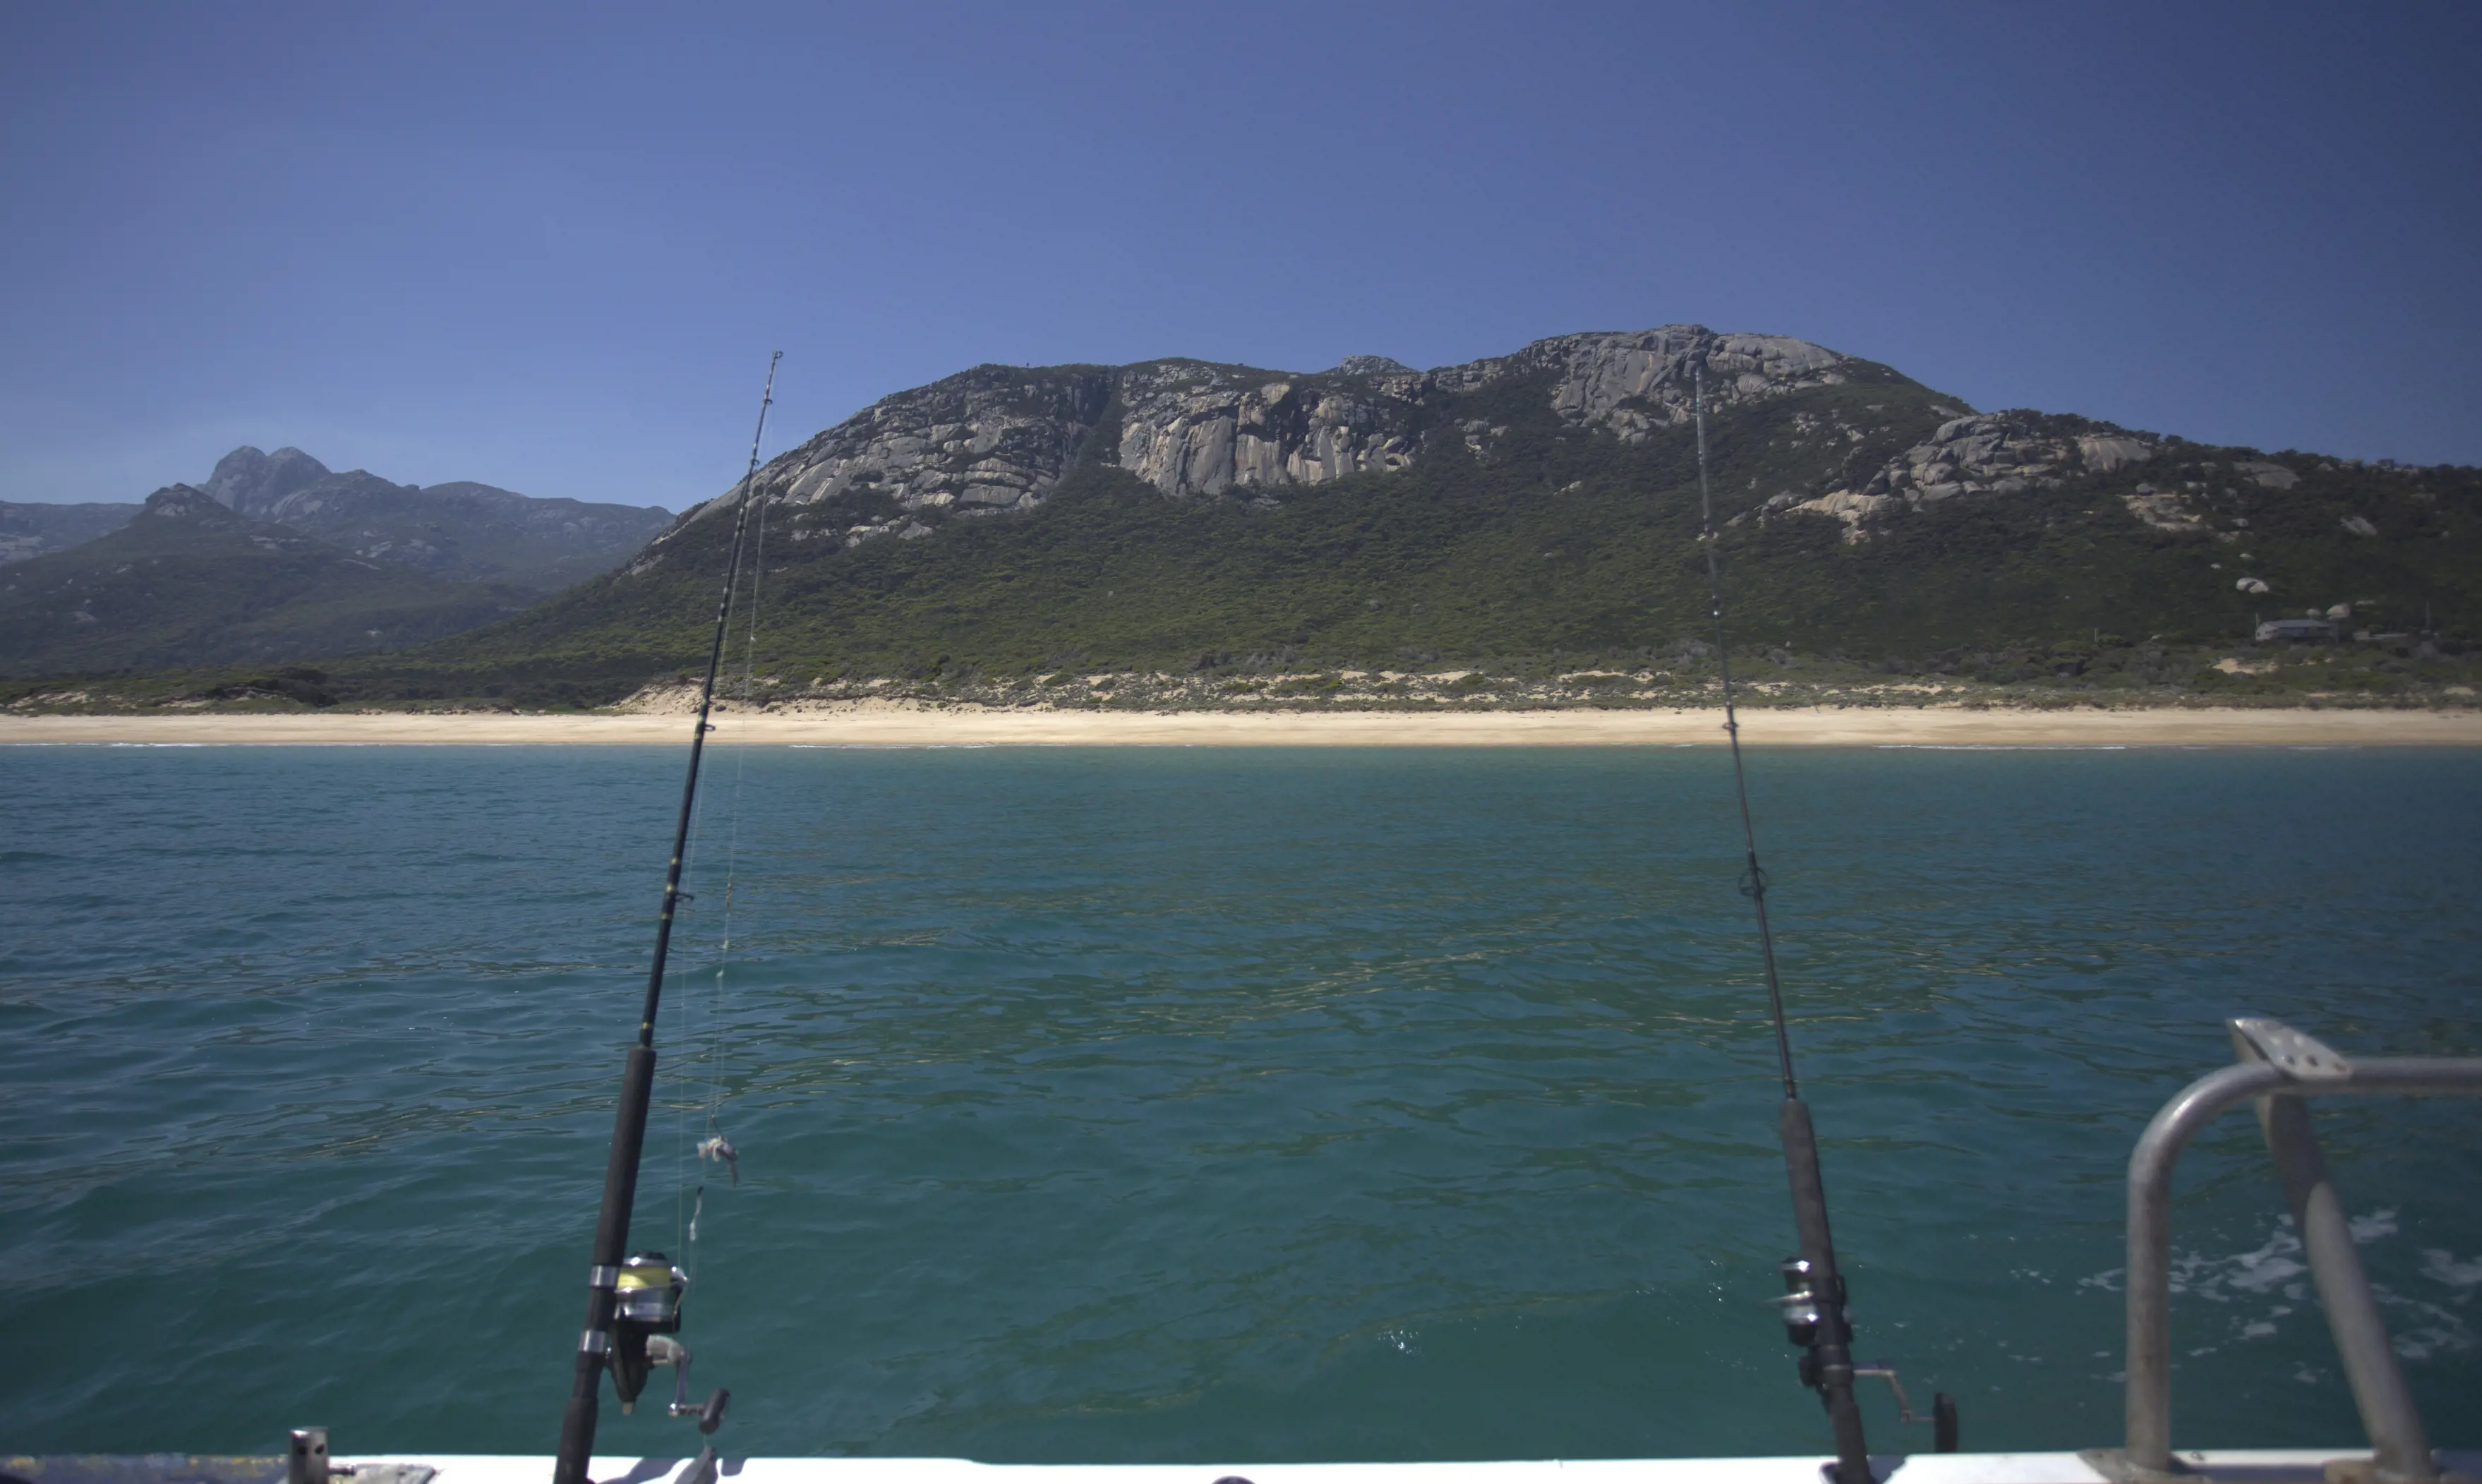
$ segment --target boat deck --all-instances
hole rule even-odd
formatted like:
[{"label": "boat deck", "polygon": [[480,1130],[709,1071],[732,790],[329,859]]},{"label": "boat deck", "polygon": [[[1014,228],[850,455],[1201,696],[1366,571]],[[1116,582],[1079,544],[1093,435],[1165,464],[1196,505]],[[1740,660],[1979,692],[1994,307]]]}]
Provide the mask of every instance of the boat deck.
[{"label": "boat deck", "polygon": [[[1666,1459],[1393,1464],[996,1465],[939,1458],[723,1458],[719,1475],[742,1484],[1819,1484],[1828,1460],[1821,1455]],[[282,1484],[286,1476],[284,1459],[175,1455],[0,1457],[0,1484]],[[2074,1451],[1890,1455],[1873,1460],[1881,1478],[1898,1484],[2105,1484],[2112,1476]],[[545,1484],[553,1470],[548,1456],[406,1454],[355,1456],[336,1484]],[[2324,1481],[2367,1462],[2366,1451],[2338,1448],[2318,1450],[2211,1450],[2175,1455],[2183,1471],[2194,1478],[2242,1481]],[[689,1473],[690,1457],[596,1457],[591,1472],[597,1484],[671,1484]],[[2438,1460],[2450,1478],[2482,1479],[2482,1452],[2442,1451]]]}]

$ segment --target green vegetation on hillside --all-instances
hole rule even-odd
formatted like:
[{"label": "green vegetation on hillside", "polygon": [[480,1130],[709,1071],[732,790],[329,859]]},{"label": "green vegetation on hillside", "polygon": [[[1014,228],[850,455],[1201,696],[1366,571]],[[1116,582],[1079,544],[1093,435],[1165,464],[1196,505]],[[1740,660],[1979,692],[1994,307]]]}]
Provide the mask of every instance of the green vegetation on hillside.
[{"label": "green vegetation on hillside", "polygon": [[0,675],[38,676],[153,669],[176,665],[286,661],[415,644],[516,612],[533,595],[481,583],[452,582],[365,561],[280,527],[236,517],[193,489],[174,487],[150,498],[142,515],[122,527],[80,545],[0,568]]},{"label": "green vegetation on hillside", "polygon": [[[1111,464],[1117,423],[1107,408],[1074,469],[1033,513],[984,519],[924,509],[921,539],[766,541],[756,666],[777,695],[841,694],[877,678],[922,695],[1165,699],[1166,683],[1061,689],[1062,674],[1177,677],[1181,697],[1384,701],[1411,682],[1346,680],[1346,673],[1482,673],[1465,691],[1501,695],[1588,671],[1612,677],[1564,683],[1587,701],[1615,702],[1704,683],[1708,629],[1694,441],[1687,428],[1662,429],[1636,445],[1561,423],[1539,378],[1511,377],[1433,410],[1421,455],[1407,472],[1174,500]],[[2290,489],[2232,483],[2231,463],[2257,453],[2167,441],[2152,461],[2064,486],[1941,501],[1876,522],[1858,544],[1830,517],[1757,510],[1770,497],[1849,489],[1955,413],[1937,395],[1885,368],[1855,362],[1850,380],[1721,411],[1709,427],[1715,495],[1721,541],[1737,647],[1774,656],[1764,676],[1815,688],[1891,675],[1970,684],[2282,698],[2315,691],[2386,695],[2469,678],[2467,645],[2482,623],[2482,470],[2394,470],[2283,453]],[[321,685],[343,701],[403,704],[476,699],[534,706],[600,705],[702,663],[731,520],[716,511],[684,523],[629,569],[593,579],[512,619],[419,648],[329,663]],[[2249,638],[2257,621],[2340,604],[2375,642],[2259,665]],[[2127,498],[2145,482],[2195,490],[2205,524],[2168,530],[2140,519]],[[254,683],[222,672],[146,682],[130,699]],[[868,519],[887,498],[865,485],[837,495],[839,518]],[[1502,430],[1478,459],[1456,431],[1475,418]]]},{"label": "green vegetation on hillside", "polygon": [[22,504],[0,500],[0,565],[19,561],[78,545],[127,523],[141,508],[136,503]]},{"label": "green vegetation on hillside", "polygon": [[[1275,506],[1232,498],[1170,500],[1120,470],[1088,461],[1030,517],[940,521],[930,539],[765,550],[759,668],[788,682],[1025,676],[1066,668],[1179,673],[1255,668],[1512,666],[1643,659],[1707,633],[1693,443],[1684,429],[1635,445],[1564,430],[1530,384],[1510,383],[1471,415],[1500,417],[1511,430],[1488,464],[1438,446],[1407,473],[1284,490]],[[2467,470],[2418,498],[2403,476],[2295,460],[2305,476],[2292,490],[2252,490],[2247,546],[2147,526],[2119,498],[2137,477],[1928,507],[1852,545],[1833,519],[1804,515],[1727,528],[1722,543],[1738,634],[1750,642],[1907,669],[2052,668],[2055,650],[2099,649],[2105,637],[2170,647],[2243,643],[2258,618],[2347,601],[2383,625],[2471,628],[2482,548],[2482,485]],[[654,570],[599,578],[512,621],[392,659],[356,662],[360,686],[409,695],[472,695],[477,678],[515,693],[604,700],[700,659],[729,520],[710,517],[681,530]],[[1819,493],[1843,466],[1869,468],[1938,424],[1929,393],[1895,381],[1823,387],[1717,417],[1710,437],[1720,519],[1781,490]],[[1870,435],[1832,464],[1795,420],[1835,412]],[[2280,597],[2236,592],[2240,550]],[[2344,530],[2339,511],[2372,519],[2377,539]],[[2234,456],[2183,444],[2169,459]]]}]

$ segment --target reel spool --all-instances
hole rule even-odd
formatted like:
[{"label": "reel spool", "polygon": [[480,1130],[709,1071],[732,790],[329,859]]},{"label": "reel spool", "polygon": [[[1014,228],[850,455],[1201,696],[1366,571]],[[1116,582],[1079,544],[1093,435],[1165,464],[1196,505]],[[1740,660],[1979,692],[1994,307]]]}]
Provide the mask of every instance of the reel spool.
[{"label": "reel spool", "polygon": [[621,1263],[616,1286],[615,1320],[642,1326],[647,1333],[675,1334],[680,1326],[680,1309],[688,1280],[686,1273],[660,1252],[650,1251],[634,1254]]},{"label": "reel spool", "polygon": [[687,1347],[668,1338],[650,1352],[649,1338],[675,1335],[681,1327],[681,1307],[688,1282],[687,1274],[661,1252],[646,1251],[632,1255],[620,1264],[616,1285],[610,1365],[622,1412],[630,1414],[654,1364],[673,1364],[684,1386],[688,1360]]}]

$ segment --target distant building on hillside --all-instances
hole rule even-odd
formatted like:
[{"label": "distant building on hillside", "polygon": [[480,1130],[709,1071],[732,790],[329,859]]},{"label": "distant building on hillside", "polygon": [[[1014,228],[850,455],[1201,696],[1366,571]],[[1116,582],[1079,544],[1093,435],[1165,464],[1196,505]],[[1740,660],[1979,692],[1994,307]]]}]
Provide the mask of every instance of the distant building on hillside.
[{"label": "distant building on hillside", "polygon": [[2300,618],[2296,619],[2281,619],[2258,623],[2254,636],[2257,643],[2333,643],[2338,640],[2338,629],[2335,623],[2320,619]]}]

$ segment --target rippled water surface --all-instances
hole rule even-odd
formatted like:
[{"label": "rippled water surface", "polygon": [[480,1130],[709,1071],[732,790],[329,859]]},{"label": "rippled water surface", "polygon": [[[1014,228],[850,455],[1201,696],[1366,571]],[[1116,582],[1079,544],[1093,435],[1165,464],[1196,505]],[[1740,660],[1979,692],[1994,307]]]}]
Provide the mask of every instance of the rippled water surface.
[{"label": "rippled water surface", "polygon": [[[708,1184],[690,1309],[697,1381],[734,1390],[734,1451],[961,1455],[1017,1461],[1533,1457],[1793,1451],[1826,1440],[1765,1300],[1792,1236],[1774,1128],[1772,1059],[1721,754],[1711,751],[790,750],[718,755],[660,1039],[666,1058],[636,1233],[676,1254],[706,1098],[742,1152],[742,1182]],[[341,1450],[548,1451],[558,1431],[619,1066],[640,995],[681,757],[639,749],[5,749],[10,929],[0,941],[0,1262],[9,1276],[0,1448],[40,1451],[269,1450],[287,1425],[329,1424]],[[2268,1013],[2367,1053],[2482,1052],[2482,756],[2471,753],[1766,751],[1753,764],[1786,980],[1866,1355],[1961,1398],[1967,1447],[2076,1446],[2118,1441],[2122,1174],[2131,1139],[2171,1092],[2229,1057],[2218,1018]],[[2359,1432],[2251,1120],[2232,1116],[2188,1156],[2176,1219],[2176,1438],[2184,1444],[2334,1444]],[[2482,1108],[2392,1103],[2318,1114],[2414,1385],[2440,1443],[2482,1445]],[[681,1452],[687,1424],[605,1411],[607,1451]],[[731,968],[716,976],[735,828]],[[1875,1444],[1921,1446],[1871,1397]]]}]

